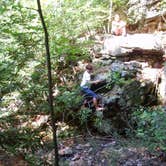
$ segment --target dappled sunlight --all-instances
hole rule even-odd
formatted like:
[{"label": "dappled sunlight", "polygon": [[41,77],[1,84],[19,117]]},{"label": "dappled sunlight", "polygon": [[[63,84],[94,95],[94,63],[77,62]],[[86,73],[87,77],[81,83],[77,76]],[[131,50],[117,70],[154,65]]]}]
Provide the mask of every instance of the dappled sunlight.
[{"label": "dappled sunlight", "polygon": [[124,39],[122,45],[122,47],[140,48],[145,49],[161,49],[161,36],[156,35],[152,34],[132,34],[134,35],[129,35],[125,38]]},{"label": "dappled sunlight", "polygon": [[156,68],[146,67],[142,69],[141,77],[137,77],[141,80],[145,81],[145,80],[153,82],[156,88],[156,92],[158,93],[159,97],[159,98],[162,102],[162,104],[165,104],[166,100],[166,77],[165,66],[161,67],[163,68]]},{"label": "dappled sunlight", "polygon": [[161,79],[162,81],[159,87],[160,95],[163,100],[163,103],[166,107],[166,64],[165,64],[161,72]]},{"label": "dappled sunlight", "polygon": [[21,107],[23,103],[19,98],[20,94],[17,92],[13,92],[9,94],[4,96],[3,97],[1,100],[0,116],[0,118],[1,118],[9,116],[14,113],[18,112]]},{"label": "dappled sunlight", "polygon": [[[166,98],[166,66],[162,65],[166,58],[166,25],[165,1],[153,0],[105,0],[38,0],[34,1],[30,0],[1,0],[0,5],[1,32],[0,47],[0,165],[23,166],[32,165],[53,165],[54,161],[58,162],[58,154],[60,161],[60,165],[99,165],[103,166],[118,165],[161,165],[166,161],[165,144],[166,127],[165,114]],[[97,95],[90,97],[81,92],[80,81],[87,64],[93,65],[94,73],[89,73],[90,82],[86,81],[85,85]],[[121,28],[117,26],[119,33],[112,33],[113,17],[118,14],[125,23]],[[120,32],[124,25],[126,34]]]},{"label": "dappled sunlight", "polygon": [[154,82],[152,83],[156,83],[158,75],[161,69],[152,68],[148,67],[150,68],[143,68],[142,71],[142,79],[144,80],[148,80]]}]

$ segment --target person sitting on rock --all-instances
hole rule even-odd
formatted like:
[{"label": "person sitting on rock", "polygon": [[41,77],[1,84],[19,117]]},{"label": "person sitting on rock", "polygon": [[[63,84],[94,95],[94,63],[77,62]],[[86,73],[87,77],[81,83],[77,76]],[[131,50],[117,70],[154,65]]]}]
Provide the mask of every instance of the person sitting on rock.
[{"label": "person sitting on rock", "polygon": [[118,36],[122,36],[120,35],[125,36],[126,36],[126,23],[120,19],[120,17],[117,13],[114,17],[114,20],[112,22],[111,34]]},{"label": "person sitting on rock", "polygon": [[96,111],[100,111],[104,109],[103,107],[99,107],[98,100],[97,101],[98,97],[97,94],[90,89],[90,85],[92,84],[96,84],[100,82],[100,80],[92,81],[91,78],[91,74],[93,71],[93,66],[90,64],[89,63],[86,67],[86,69],[83,75],[82,80],[80,85],[81,87],[82,92],[86,94],[87,96],[91,96],[93,99],[93,103],[95,107]]}]

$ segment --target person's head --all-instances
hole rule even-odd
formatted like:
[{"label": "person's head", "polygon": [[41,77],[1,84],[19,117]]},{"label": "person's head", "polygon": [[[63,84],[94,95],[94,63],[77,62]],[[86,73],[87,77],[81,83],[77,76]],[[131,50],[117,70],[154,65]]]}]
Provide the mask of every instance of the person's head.
[{"label": "person's head", "polygon": [[92,72],[93,70],[93,66],[91,64],[87,64],[89,65],[86,65],[86,69],[88,72]]},{"label": "person's head", "polygon": [[115,14],[114,19],[115,21],[119,21],[120,19],[120,18],[119,14]]}]

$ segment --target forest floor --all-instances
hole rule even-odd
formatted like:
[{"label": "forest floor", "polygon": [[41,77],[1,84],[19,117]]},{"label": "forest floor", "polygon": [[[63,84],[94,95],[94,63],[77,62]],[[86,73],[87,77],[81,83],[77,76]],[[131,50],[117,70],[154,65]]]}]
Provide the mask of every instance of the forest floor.
[{"label": "forest floor", "polygon": [[[166,166],[166,157],[165,159],[162,153],[158,154],[153,154],[149,152],[141,142],[140,140],[129,140],[122,138],[116,138],[116,139],[109,137],[103,137],[99,136],[101,137],[92,137],[76,139],[74,143],[73,140],[68,140],[68,145],[70,146],[67,146],[60,150],[61,161],[62,165],[78,166]],[[73,142],[72,144],[70,143]]]},{"label": "forest floor", "polygon": [[[166,166],[166,157],[162,153],[158,154],[153,154],[149,151],[145,147],[140,140],[129,140],[125,138],[117,138],[96,136],[86,137],[81,136],[77,136],[69,139],[65,139],[65,141],[60,141],[59,146],[60,166]],[[20,154],[16,156],[10,155],[1,150],[0,153],[0,166],[28,166],[29,164],[25,161],[24,156]],[[48,147],[43,148],[38,154],[43,161],[46,166],[52,165],[53,161],[54,152],[53,148],[48,150]],[[40,165],[37,162],[36,165]]]},{"label": "forest floor", "polygon": [[[148,147],[149,145],[141,140],[137,140],[136,138],[128,138],[117,135],[106,136],[102,136],[95,133],[88,133],[84,135],[78,135],[68,138],[58,139],[59,150],[60,166],[166,166],[166,153],[162,152],[160,149],[154,153]],[[43,146],[37,149],[33,155],[39,160],[34,160],[32,165],[29,161],[34,159],[32,158],[27,158],[27,154],[23,153],[16,154],[10,153],[0,148],[0,166],[43,166],[49,166],[53,165],[54,151],[50,135],[49,139],[45,140]],[[51,126],[49,126],[49,127],[51,131]],[[37,119],[40,120],[40,118]]]}]

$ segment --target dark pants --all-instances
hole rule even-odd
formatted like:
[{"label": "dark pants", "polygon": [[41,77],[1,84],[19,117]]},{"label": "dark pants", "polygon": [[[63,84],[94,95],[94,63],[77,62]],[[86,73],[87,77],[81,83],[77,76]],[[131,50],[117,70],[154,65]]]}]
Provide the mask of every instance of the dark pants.
[{"label": "dark pants", "polygon": [[91,90],[87,87],[81,87],[82,92],[86,94],[88,96],[90,96],[97,99],[97,97],[98,97],[96,93]]}]

